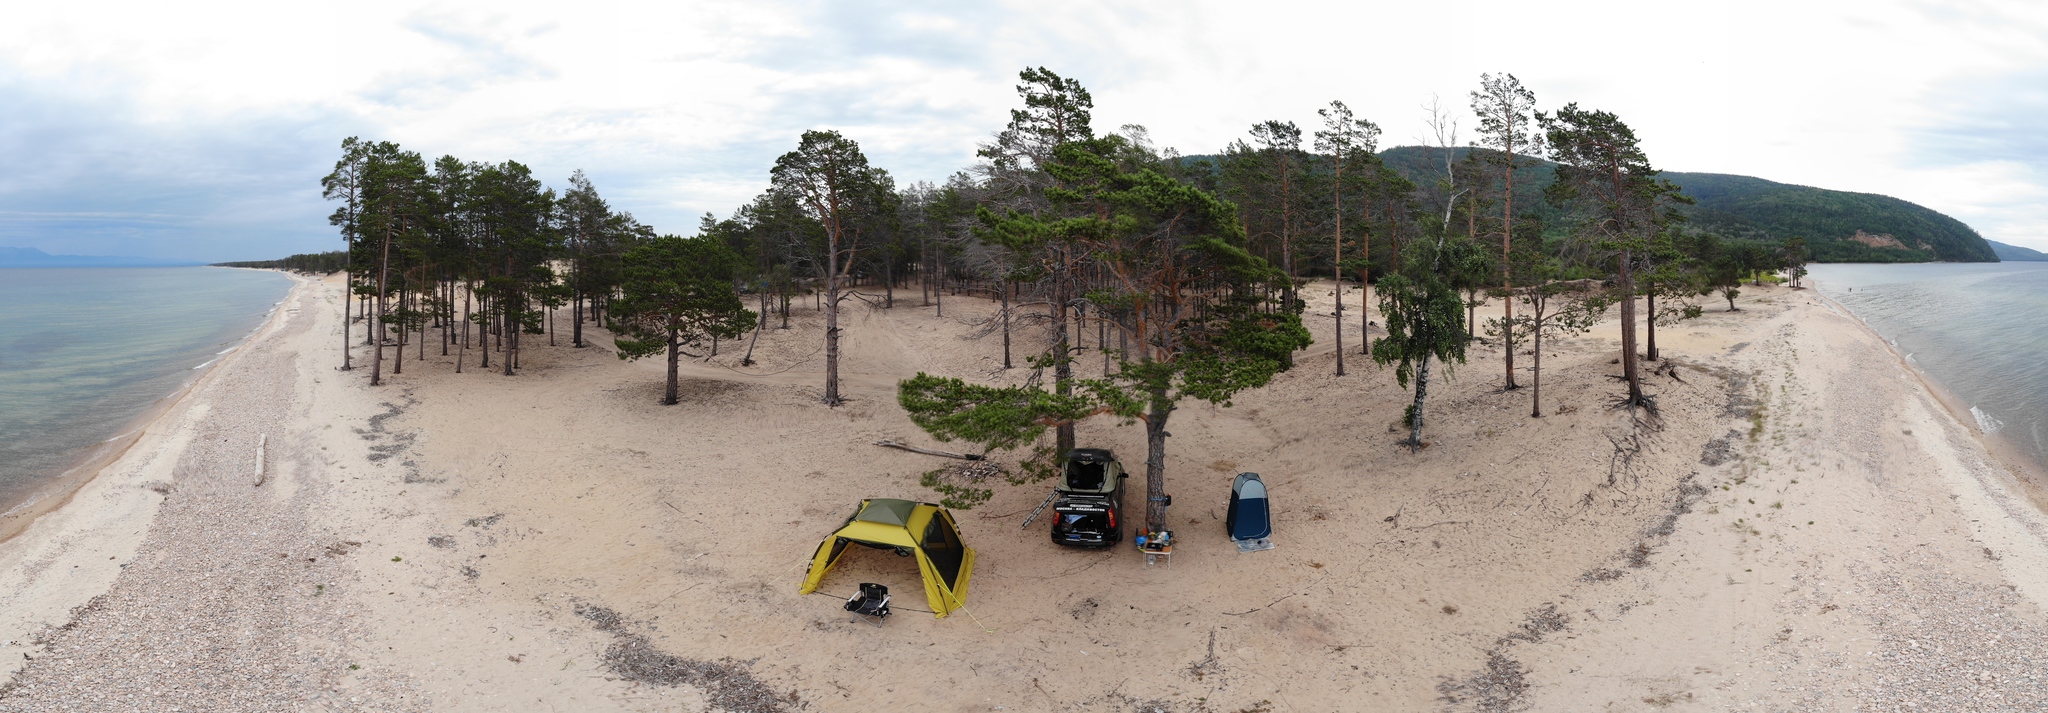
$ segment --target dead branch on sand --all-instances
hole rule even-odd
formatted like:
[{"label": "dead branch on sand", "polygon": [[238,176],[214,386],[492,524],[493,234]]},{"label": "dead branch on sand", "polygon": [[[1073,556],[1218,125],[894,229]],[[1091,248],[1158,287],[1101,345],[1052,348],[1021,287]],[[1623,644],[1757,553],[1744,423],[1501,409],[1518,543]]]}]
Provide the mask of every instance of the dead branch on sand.
[{"label": "dead branch on sand", "polygon": [[973,461],[983,460],[984,456],[972,454],[963,454],[922,448],[891,440],[876,441],[873,445],[893,448],[922,454]]}]

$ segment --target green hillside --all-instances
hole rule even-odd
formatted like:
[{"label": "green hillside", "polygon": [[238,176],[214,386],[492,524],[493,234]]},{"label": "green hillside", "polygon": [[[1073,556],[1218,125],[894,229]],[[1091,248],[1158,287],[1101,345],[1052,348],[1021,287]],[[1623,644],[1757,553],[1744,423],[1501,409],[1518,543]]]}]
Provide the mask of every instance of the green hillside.
[{"label": "green hillside", "polygon": [[1987,240],[1987,242],[2002,261],[2048,261],[2048,254],[2028,248]]},{"label": "green hillside", "polygon": [[[1794,236],[1806,237],[1818,262],[1996,262],[1999,258],[1984,238],[1960,221],[1914,203],[1882,195],[1838,191],[1779,183],[1752,177],[1720,174],[1668,172],[1663,174],[1698,202],[1686,211],[1695,226],[1731,237],[1775,241]],[[1435,149],[1413,146],[1389,148],[1382,155],[1387,164],[1420,183],[1440,175],[1441,158]],[[1547,211],[1540,201],[1542,187],[1551,181],[1552,166],[1538,160],[1522,170],[1527,189],[1518,184],[1517,203]],[[1849,239],[1861,232],[1864,243]],[[1460,158],[1467,149],[1457,149]]]}]

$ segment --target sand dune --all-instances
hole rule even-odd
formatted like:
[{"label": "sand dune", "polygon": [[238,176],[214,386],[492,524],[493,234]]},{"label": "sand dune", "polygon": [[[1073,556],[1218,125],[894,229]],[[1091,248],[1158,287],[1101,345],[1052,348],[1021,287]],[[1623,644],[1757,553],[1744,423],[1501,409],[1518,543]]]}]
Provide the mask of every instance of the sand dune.
[{"label": "sand dune", "polygon": [[[1349,377],[1334,377],[1330,318],[1310,317],[1319,340],[1289,373],[1227,408],[1189,404],[1174,416],[1168,461],[1172,524],[1184,539],[1170,568],[1146,565],[1132,549],[1082,553],[1050,545],[1044,521],[1018,528],[1047,486],[998,486],[994,500],[956,515],[979,557],[967,615],[934,620],[911,595],[880,629],[850,620],[836,601],[865,580],[916,593],[915,571],[888,553],[862,551],[830,576],[821,597],[795,594],[809,553],[865,497],[937,498],[917,480],[944,460],[870,445],[885,438],[931,445],[894,404],[894,382],[920,371],[995,381],[1025,379],[1025,369],[1001,370],[999,338],[963,339],[992,303],[948,295],[944,320],[900,292],[895,310],[857,310],[846,328],[846,407],[823,408],[817,313],[799,304],[789,330],[766,329],[747,368],[740,343],[686,366],[681,405],[660,406],[661,362],[620,362],[598,329],[594,348],[530,347],[521,374],[459,373],[434,354],[375,390],[360,373],[339,373],[337,284],[303,287],[277,331],[226,359],[193,408],[155,426],[177,468],[163,506],[116,510],[86,494],[0,549],[4,604],[75,565],[107,571],[60,587],[82,610],[7,607],[5,656],[24,651],[0,710],[252,709],[502,710],[1157,711],[1872,709],[1917,700],[1924,709],[2034,709],[2048,701],[2040,675],[2048,579],[2048,528],[2020,485],[1875,337],[1808,291],[1746,288],[1741,308],[1660,330],[1671,371],[1652,377],[1662,417],[1646,426],[1613,409],[1615,324],[1545,350],[1545,419],[1528,419],[1528,390],[1501,392],[1499,351],[1480,344],[1431,399],[1430,447],[1411,455],[1390,431],[1408,397],[1387,372],[1351,353]],[[1240,556],[1223,536],[1221,517],[1231,475],[1257,470],[1274,491],[1277,550]],[[260,487],[222,486],[239,439],[200,449],[186,435],[265,430],[277,480]],[[1144,459],[1142,430],[1099,418],[1080,427],[1081,444],[1110,448],[1134,468]],[[91,487],[135,496],[139,481],[105,474]],[[1313,313],[1327,315],[1332,287],[1310,289]],[[1017,364],[1043,335],[1016,334]],[[168,631],[209,645],[168,648]],[[1084,374],[1102,369],[1097,352],[1079,358]]]}]

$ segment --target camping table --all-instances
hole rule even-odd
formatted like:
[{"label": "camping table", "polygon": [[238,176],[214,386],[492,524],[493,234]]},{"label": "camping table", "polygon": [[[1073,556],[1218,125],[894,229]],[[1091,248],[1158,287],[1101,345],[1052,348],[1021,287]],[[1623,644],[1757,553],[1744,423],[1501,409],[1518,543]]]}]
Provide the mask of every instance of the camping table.
[{"label": "camping table", "polygon": [[1156,549],[1147,547],[1140,549],[1145,554],[1147,566],[1151,566],[1160,560],[1165,560],[1167,569],[1171,569],[1171,556],[1173,553],[1173,544],[1168,544],[1164,546]]}]

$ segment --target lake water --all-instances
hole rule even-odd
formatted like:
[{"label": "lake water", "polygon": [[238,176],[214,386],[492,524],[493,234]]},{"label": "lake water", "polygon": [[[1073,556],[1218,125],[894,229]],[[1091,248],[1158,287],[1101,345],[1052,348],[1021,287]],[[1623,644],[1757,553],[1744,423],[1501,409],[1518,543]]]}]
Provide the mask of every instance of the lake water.
[{"label": "lake water", "polygon": [[289,291],[292,281],[280,273],[196,267],[174,268],[50,268],[0,269],[0,512],[28,498],[36,487],[96,445],[114,438],[154,404],[205,372],[199,370],[242,342]]},{"label": "lake water", "polygon": [[1823,294],[1847,307],[1935,381],[1969,405],[1980,430],[2003,437],[2033,456],[2037,464],[2048,465],[2048,269],[2043,261],[1988,264],[1810,265],[1815,285]]}]

